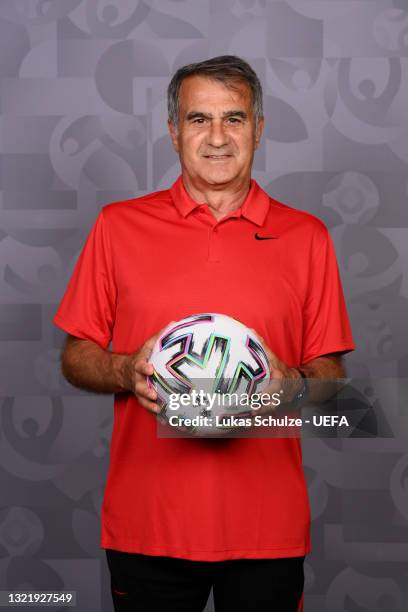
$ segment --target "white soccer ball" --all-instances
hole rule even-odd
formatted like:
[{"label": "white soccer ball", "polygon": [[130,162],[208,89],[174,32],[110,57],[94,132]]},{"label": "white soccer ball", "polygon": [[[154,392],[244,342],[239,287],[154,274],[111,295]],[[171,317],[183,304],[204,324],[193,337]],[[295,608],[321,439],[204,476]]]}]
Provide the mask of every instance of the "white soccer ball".
[{"label": "white soccer ball", "polygon": [[262,345],[255,333],[240,322],[226,315],[214,313],[200,313],[183,319],[166,327],[156,342],[149,360],[154,365],[154,373],[148,379],[149,386],[153,387],[158,395],[156,402],[161,408],[161,420],[169,425],[197,435],[207,436],[224,434],[228,429],[228,419],[224,418],[225,424],[220,423],[225,415],[239,415],[251,412],[251,395],[261,393],[266,387],[270,378],[268,358]]}]

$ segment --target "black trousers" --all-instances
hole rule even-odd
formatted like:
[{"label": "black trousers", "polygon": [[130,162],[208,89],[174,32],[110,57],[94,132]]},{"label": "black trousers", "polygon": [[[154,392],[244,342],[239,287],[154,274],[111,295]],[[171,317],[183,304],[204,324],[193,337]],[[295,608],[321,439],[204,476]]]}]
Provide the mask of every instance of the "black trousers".
[{"label": "black trousers", "polygon": [[111,590],[115,612],[203,612],[212,587],[216,612],[300,612],[304,581],[303,563],[304,557],[273,559],[243,559],[212,562],[187,560],[177,558],[129,553],[108,549],[106,553],[111,576]]}]

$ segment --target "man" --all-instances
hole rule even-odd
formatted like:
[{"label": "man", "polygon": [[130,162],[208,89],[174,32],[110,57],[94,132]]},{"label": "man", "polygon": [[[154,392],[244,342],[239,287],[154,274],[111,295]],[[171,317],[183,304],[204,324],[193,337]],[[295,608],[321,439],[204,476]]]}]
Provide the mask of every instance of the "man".
[{"label": "man", "polygon": [[[263,337],[270,362],[272,383],[286,389],[283,399],[288,405],[305,397],[306,379],[337,379],[345,376],[340,355],[354,348],[332,242],[324,225],[315,217],[273,200],[250,178],[253,159],[264,125],[261,84],[249,64],[234,56],[222,56],[178,69],[168,88],[169,131],[181,165],[181,175],[170,189],[103,207],[90,233],[53,322],[69,333],[62,357],[63,373],[72,384],[92,391],[115,394],[114,417],[109,474],[103,504],[101,545],[107,552],[115,610],[203,611],[212,586],[216,612],[239,610],[291,612],[302,609],[303,559],[310,550],[310,514],[301,460],[301,448],[299,438],[239,438],[219,440],[156,437],[156,393],[146,385],[146,376],[154,371],[148,360],[160,329],[170,322],[198,312],[221,312],[239,319]],[[324,393],[313,384],[309,390],[312,400],[324,399]],[[112,339],[112,352],[106,350]]]}]

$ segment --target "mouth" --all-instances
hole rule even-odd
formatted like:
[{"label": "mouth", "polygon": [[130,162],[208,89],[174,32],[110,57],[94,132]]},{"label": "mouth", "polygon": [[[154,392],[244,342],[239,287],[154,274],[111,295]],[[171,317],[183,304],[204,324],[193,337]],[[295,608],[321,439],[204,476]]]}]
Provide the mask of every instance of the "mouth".
[{"label": "mouth", "polygon": [[206,155],[204,156],[205,158],[210,160],[221,161],[226,160],[232,157],[232,155],[221,155],[217,154],[219,155]]}]

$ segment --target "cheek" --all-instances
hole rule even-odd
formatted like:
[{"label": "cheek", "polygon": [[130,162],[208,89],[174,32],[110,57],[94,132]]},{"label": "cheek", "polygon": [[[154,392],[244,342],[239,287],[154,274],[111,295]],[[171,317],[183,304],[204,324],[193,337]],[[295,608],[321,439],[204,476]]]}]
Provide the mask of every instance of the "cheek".
[{"label": "cheek", "polygon": [[182,148],[183,152],[191,156],[198,155],[203,139],[203,134],[190,134],[192,135],[185,136],[182,140]]},{"label": "cheek", "polygon": [[254,148],[254,143],[252,135],[246,135],[236,140],[236,145],[239,152],[239,157],[244,160],[251,158]]},{"label": "cheek", "polygon": [[254,145],[255,135],[252,130],[243,130],[239,132],[238,131],[234,134],[231,134],[231,138],[233,139],[237,146],[241,151],[245,153],[249,153],[253,149]]}]

